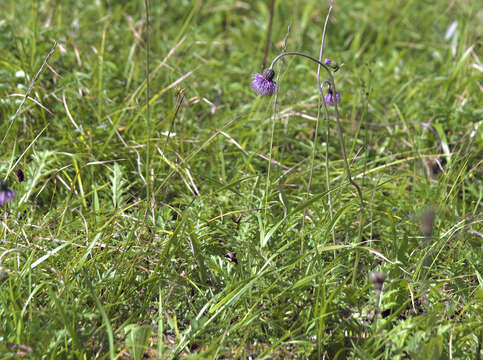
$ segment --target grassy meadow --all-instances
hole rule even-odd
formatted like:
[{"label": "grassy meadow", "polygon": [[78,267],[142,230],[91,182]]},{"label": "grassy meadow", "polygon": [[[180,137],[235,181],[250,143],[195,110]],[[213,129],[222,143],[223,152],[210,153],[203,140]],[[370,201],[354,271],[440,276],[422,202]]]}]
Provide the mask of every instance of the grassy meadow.
[{"label": "grassy meadow", "polygon": [[[299,52],[318,58],[329,1],[287,0],[270,1],[190,0],[150,0],[147,13],[144,0],[39,0],[0,1],[0,355],[1,359],[482,359],[483,355],[483,201],[483,67],[482,60],[483,12],[477,1],[335,0],[327,24],[322,58],[335,60],[340,70],[332,73],[340,101],[336,108],[321,100],[317,79],[318,65],[303,56],[285,56],[273,66],[278,91],[272,96],[258,95],[252,87],[252,75],[263,71],[282,51]],[[322,67],[320,76],[326,96],[328,74]],[[342,134],[346,158],[339,142]]]}]

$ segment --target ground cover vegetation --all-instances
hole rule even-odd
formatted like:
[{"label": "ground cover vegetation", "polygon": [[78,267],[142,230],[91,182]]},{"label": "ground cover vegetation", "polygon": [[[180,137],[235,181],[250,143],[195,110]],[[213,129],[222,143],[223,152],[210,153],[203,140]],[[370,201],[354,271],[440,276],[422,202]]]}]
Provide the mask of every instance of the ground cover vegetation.
[{"label": "ground cover vegetation", "polygon": [[[338,1],[294,0],[279,1],[177,0],[151,1],[146,12],[146,1],[5,1],[0,2],[0,219],[0,359],[20,358],[45,359],[239,358],[284,359],[482,359],[482,239],[481,220],[483,135],[481,40],[483,14],[476,1]],[[322,63],[299,56],[282,56],[272,68],[271,61],[282,52],[303,52]],[[320,48],[329,9],[322,58]]]}]

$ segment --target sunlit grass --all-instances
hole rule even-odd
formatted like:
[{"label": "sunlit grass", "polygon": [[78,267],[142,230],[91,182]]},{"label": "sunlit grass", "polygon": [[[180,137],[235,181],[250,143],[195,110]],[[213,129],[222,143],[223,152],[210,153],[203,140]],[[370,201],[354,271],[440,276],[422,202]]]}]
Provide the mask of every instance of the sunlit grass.
[{"label": "sunlit grass", "polygon": [[[251,74],[260,73],[269,13],[268,2],[182,1],[151,2],[150,41],[150,129],[146,129],[145,20],[144,1],[103,2],[89,1],[2,2],[0,26],[0,175],[17,196],[0,210],[0,359],[25,353],[27,358],[78,359],[109,358],[279,358],[376,359],[479,358],[482,354],[481,199],[482,110],[481,65],[478,40],[483,32],[474,2],[435,3],[384,1],[337,1],[329,22],[325,55],[343,64],[335,76],[341,98],[340,113],[352,176],[362,189],[365,205],[361,242],[359,237],[360,203],[356,192],[346,178],[332,110],[328,122],[321,115],[318,136],[314,136],[318,102],[316,65],[291,57],[277,64],[280,88],[274,113],[273,98],[257,97],[250,86]],[[328,4],[308,0],[276,2],[269,61],[278,54],[288,26],[287,49],[317,56]],[[368,277],[373,270],[386,275],[380,296]],[[309,198],[305,199],[314,147],[313,176]],[[21,183],[14,174],[20,168],[26,176]],[[20,104],[34,79],[29,98]],[[48,59],[54,40],[58,43],[52,56]],[[353,278],[356,253],[360,262]]]}]

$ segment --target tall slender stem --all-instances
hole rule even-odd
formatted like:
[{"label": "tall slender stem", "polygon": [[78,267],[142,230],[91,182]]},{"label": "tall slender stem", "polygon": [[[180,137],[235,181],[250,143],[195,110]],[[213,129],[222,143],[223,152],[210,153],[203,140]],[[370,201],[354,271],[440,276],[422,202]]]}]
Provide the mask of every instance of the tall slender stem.
[{"label": "tall slender stem", "polygon": [[[320,66],[318,63],[317,74],[317,81],[320,99],[322,103],[324,108],[324,112],[327,123],[326,124],[326,141],[325,172],[329,210],[330,218],[332,222],[333,217],[332,198],[330,191],[329,162],[329,141],[330,135],[329,116],[327,106],[324,95],[320,79]],[[322,62],[323,54],[325,43],[325,39],[327,28],[328,21],[333,7],[332,1],[329,0],[329,7],[324,24],[321,40],[319,55],[319,61]],[[335,232],[333,229],[332,236],[333,241],[335,244]]]},{"label": "tall slender stem", "polygon": [[150,30],[149,11],[149,0],[145,0],[146,26],[146,66],[145,70],[146,84],[146,127],[147,131],[146,162],[147,195],[148,200],[151,204],[151,187],[152,185],[150,180],[151,178],[149,173],[150,171],[150,146],[151,134],[150,111],[150,103],[149,105],[150,93],[149,69],[150,61],[150,41],[149,34]]},{"label": "tall slender stem", "polygon": [[[345,168],[347,177],[350,183],[356,188],[361,204],[361,208],[364,206],[362,193],[359,186],[353,181],[350,170],[346,154],[345,146],[342,128],[340,121],[339,116],[337,101],[334,101],[335,113],[336,120],[338,129],[338,136],[339,140]],[[334,80],[333,75],[329,68],[319,60],[309,55],[303,53],[297,52],[284,52],[275,57],[271,64],[269,68],[272,69],[276,62],[280,59],[285,56],[292,55],[301,56],[309,59],[318,64],[325,69],[329,77],[329,82],[334,95],[337,93]]]},{"label": "tall slender stem", "polygon": [[[351,185],[355,187],[359,198],[361,207],[360,212],[358,236],[359,242],[362,242],[362,237],[363,219],[364,221],[363,212],[364,204],[362,192],[360,188],[352,178],[346,152],[342,127],[340,122],[337,101],[334,101],[335,114],[337,125],[337,130],[341,153],[343,158],[346,175]],[[319,71],[321,67],[325,69],[329,78],[328,83],[335,97],[337,93],[334,80],[333,75],[329,68],[319,60],[309,55],[298,52],[284,52],[275,57],[270,66],[271,70],[276,62],[284,56],[292,55],[301,56],[313,61],[319,65]],[[356,248],[356,257],[354,263],[352,277],[352,284],[355,284],[359,260],[359,250]],[[327,108],[324,98],[323,102],[327,115]],[[320,80],[319,81],[319,91],[321,91]]]},{"label": "tall slender stem", "polygon": [[[330,185],[329,176],[328,145],[329,131],[330,127],[328,123],[327,124],[327,130],[326,153],[326,176],[328,196],[328,200],[330,211],[331,220],[332,218],[332,209],[331,202]],[[322,62],[326,31],[329,18],[333,7],[331,2],[329,2],[329,8],[324,25],[321,41],[319,56],[319,61]],[[329,119],[327,107],[323,93],[322,87],[320,79],[320,66],[318,63],[317,76],[317,80],[320,98],[324,106],[324,110],[327,121],[328,122]]]},{"label": "tall slender stem", "polygon": [[[323,52],[324,48],[325,38],[328,20],[330,16],[332,10],[332,6],[330,5],[326,18],[324,25],[321,41],[321,43],[319,55],[319,62],[322,62]],[[321,90],[321,88],[320,83],[321,85],[320,78],[320,64],[318,67],[317,74],[317,78],[319,86],[319,90]]]},{"label": "tall slender stem", "polygon": [[262,63],[262,70],[265,69],[266,65],[267,58],[270,46],[271,38],[272,27],[274,14],[274,8],[275,0],[271,0],[269,16],[269,22],[267,30],[266,38],[266,42],[265,46],[264,55]]},{"label": "tall slender stem", "polygon": [[[316,122],[315,131],[313,142],[313,149],[311,159],[310,170],[306,193],[306,201],[309,198],[313,175],[313,170],[315,158],[316,149],[318,133],[320,112],[320,106],[318,106],[317,118]],[[327,121],[329,119],[320,81],[320,65],[318,65],[317,78],[320,100],[324,104],[325,114]],[[326,31],[326,27],[327,23],[332,7],[330,7],[327,15],[322,35],[320,51],[319,56],[319,60],[321,63],[323,51]],[[307,209],[305,207],[302,220],[302,234],[304,231],[305,221]],[[328,192],[328,197],[331,217],[332,215],[330,192]],[[327,180],[327,190],[329,190],[329,183]],[[328,170],[328,166],[326,166],[326,173]],[[328,157],[325,158],[328,159]],[[302,239],[303,242],[303,236]]]}]

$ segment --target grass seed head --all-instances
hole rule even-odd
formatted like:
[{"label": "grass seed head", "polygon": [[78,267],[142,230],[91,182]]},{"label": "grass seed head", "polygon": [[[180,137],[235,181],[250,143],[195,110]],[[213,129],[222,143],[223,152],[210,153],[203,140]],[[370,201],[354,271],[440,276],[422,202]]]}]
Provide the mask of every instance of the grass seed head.
[{"label": "grass seed head", "polygon": [[369,276],[369,280],[372,284],[373,282],[374,287],[377,291],[381,291],[383,286],[383,284],[386,278],[386,274],[383,272],[370,272]]}]

